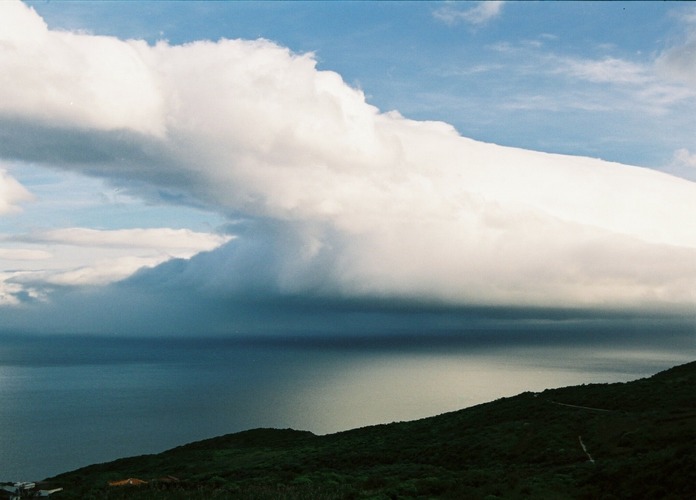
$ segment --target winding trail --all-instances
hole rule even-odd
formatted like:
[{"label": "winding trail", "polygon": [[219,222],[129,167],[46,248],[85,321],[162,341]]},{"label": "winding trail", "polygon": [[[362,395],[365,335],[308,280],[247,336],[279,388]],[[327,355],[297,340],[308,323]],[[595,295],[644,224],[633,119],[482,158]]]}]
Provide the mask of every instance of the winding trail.
[{"label": "winding trail", "polygon": [[[553,401],[548,401],[551,403],[557,405],[578,409],[593,411],[597,412],[616,413],[618,410],[613,410],[582,406],[564,403]],[[589,453],[585,444],[583,441],[581,436],[579,434],[578,439],[583,451],[587,455],[589,463],[595,464],[595,460],[593,458]]]},{"label": "winding trail", "polygon": [[612,410],[604,409],[575,405],[551,401],[554,404],[568,407],[587,410],[603,412],[615,412],[618,410]]},{"label": "winding trail", "polygon": [[582,440],[582,436],[578,436],[578,439],[581,446],[583,450],[587,456],[589,461],[593,464],[595,464],[595,460],[592,457],[587,450],[586,446]]}]

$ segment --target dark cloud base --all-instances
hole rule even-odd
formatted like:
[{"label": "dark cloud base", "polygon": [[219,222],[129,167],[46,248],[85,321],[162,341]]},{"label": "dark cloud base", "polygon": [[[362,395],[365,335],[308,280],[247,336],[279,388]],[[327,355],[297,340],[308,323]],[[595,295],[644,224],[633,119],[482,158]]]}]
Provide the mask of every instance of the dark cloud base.
[{"label": "dark cloud base", "polygon": [[543,325],[537,324],[518,325],[507,328],[484,328],[456,331],[445,331],[408,333],[339,335],[308,334],[292,336],[274,335],[259,337],[242,337],[234,340],[244,344],[326,349],[389,350],[465,350],[522,347],[613,347],[629,346],[656,349],[662,348],[694,351],[694,325],[669,323],[664,325],[656,324],[603,324]]},{"label": "dark cloud base", "polygon": [[[432,322],[414,315],[385,318],[370,322],[362,316],[359,328],[355,319],[338,326],[335,316],[324,316],[325,328],[316,328],[317,318],[313,329],[303,325],[282,324],[269,318],[263,332],[258,325],[253,329],[239,328],[222,333],[203,330],[180,331],[173,335],[158,333],[156,326],[149,332],[122,331],[109,333],[84,331],[80,334],[65,330],[24,330],[4,328],[0,329],[5,356],[10,352],[11,341],[34,342],[38,345],[56,342],[79,346],[78,353],[94,344],[110,343],[131,345],[146,344],[199,347],[211,348],[215,346],[266,347],[298,349],[378,351],[469,352],[522,348],[605,349],[618,349],[691,353],[696,357],[696,324],[687,318],[652,318],[590,319],[555,321],[541,320],[473,321],[460,313],[457,318],[462,326],[458,328],[449,327],[434,328]],[[411,327],[403,326],[411,322]]]},{"label": "dark cloud base", "polygon": [[247,240],[200,254],[189,260],[174,259],[151,269],[145,269],[121,282],[102,287],[57,288],[51,290],[51,301],[27,301],[22,306],[5,308],[0,319],[0,332],[20,331],[32,335],[97,335],[121,338],[217,338],[216,342],[232,342],[313,348],[364,349],[466,349],[531,345],[584,346],[639,345],[652,348],[695,349],[696,320],[691,312],[677,313],[611,309],[462,305],[453,305],[417,297],[348,296],[335,290],[308,287],[296,292],[282,291],[269,270],[277,265],[277,257],[272,250],[280,245],[259,245]]}]

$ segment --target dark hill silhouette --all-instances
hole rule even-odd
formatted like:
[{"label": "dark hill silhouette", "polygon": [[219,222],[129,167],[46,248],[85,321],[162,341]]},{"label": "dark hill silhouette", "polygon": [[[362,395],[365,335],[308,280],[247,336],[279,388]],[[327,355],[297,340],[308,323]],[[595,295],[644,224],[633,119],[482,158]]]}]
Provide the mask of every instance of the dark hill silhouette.
[{"label": "dark hill silhouette", "polygon": [[[256,429],[188,444],[159,454],[129,458],[87,467],[51,478],[48,482],[64,488],[55,498],[279,498],[283,499],[376,498],[483,498],[690,499],[696,490],[696,361],[629,383],[583,385],[524,394],[421,420],[373,426],[320,436],[302,430]],[[149,481],[147,485],[115,487],[106,484],[130,477]]]}]

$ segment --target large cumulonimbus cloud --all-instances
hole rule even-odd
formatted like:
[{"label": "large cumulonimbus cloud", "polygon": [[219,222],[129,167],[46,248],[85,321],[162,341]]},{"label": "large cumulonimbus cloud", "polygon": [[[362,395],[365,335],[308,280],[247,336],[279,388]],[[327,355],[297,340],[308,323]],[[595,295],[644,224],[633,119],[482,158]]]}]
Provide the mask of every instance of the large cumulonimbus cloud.
[{"label": "large cumulonimbus cloud", "polygon": [[0,158],[34,161],[105,177],[141,196],[162,196],[215,209],[235,220],[246,220],[237,237],[209,255],[193,259],[174,282],[219,295],[242,295],[253,289],[286,296],[399,299],[437,304],[686,310],[696,305],[696,184],[650,170],[592,159],[535,152],[482,143],[462,137],[445,123],[413,121],[367,104],[362,92],[350,87],[335,72],[318,70],[312,54],[299,55],[268,41],[221,40],[176,46],[49,30],[35,11],[17,2],[2,2],[0,13]]}]

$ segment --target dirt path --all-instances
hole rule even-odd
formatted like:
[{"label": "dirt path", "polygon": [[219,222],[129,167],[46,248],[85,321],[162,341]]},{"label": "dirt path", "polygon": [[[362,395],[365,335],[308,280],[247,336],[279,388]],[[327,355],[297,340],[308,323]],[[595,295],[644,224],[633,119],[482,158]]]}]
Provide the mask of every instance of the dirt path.
[{"label": "dirt path", "polygon": [[616,412],[616,410],[612,410],[604,409],[575,405],[551,401],[551,403],[562,406],[580,409],[595,411],[604,412]]},{"label": "dirt path", "polygon": [[595,463],[595,461],[589,453],[583,441],[581,436],[578,436],[578,439],[581,446],[583,450],[587,456],[589,461],[593,464]]}]

